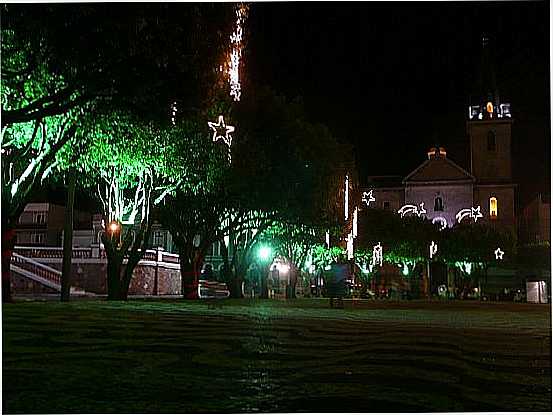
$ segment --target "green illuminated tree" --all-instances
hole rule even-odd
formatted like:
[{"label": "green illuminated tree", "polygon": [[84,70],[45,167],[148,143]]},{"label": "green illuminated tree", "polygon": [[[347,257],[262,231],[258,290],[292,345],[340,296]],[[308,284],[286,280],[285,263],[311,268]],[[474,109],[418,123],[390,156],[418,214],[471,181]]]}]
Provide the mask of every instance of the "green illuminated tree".
[{"label": "green illuminated tree", "polygon": [[87,149],[80,157],[77,162],[82,172],[95,192],[103,207],[104,231],[102,238],[108,262],[107,275],[108,299],[126,299],[134,268],[144,255],[150,235],[152,219],[152,207],[161,202],[167,194],[179,185],[173,174],[177,167],[172,163],[170,142],[172,137],[167,131],[156,127],[151,123],[145,123],[128,114],[115,112],[95,117],[83,126],[83,133],[94,137]]}]

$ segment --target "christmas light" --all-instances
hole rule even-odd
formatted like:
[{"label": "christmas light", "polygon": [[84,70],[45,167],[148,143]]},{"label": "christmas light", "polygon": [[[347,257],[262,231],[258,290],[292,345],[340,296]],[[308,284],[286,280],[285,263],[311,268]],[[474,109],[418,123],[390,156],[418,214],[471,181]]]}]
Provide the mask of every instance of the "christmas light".
[{"label": "christmas light", "polygon": [[478,218],[482,218],[483,216],[480,211],[480,205],[476,208],[473,207],[460,210],[456,215],[456,218],[459,223],[467,216],[473,218],[474,222],[477,222]]},{"label": "christmas light", "polygon": [[330,248],[330,236],[328,230],[325,235],[325,240],[327,248]]},{"label": "christmas light", "polygon": [[442,230],[446,228],[448,224],[446,219],[442,217],[435,217],[432,221],[433,224],[439,223],[440,225],[440,230]]},{"label": "christmas light", "polygon": [[383,262],[382,247],[380,241],[378,244],[373,247],[373,251],[371,265],[373,266],[377,264],[378,263],[381,267]]},{"label": "christmas light", "polygon": [[353,259],[354,255],[354,240],[353,242],[354,237],[352,233],[350,233],[348,234],[347,243],[347,256],[348,260],[351,259]]},{"label": "christmas light", "polygon": [[403,265],[403,269],[402,271],[403,275],[407,276],[409,274],[408,265],[404,263]]},{"label": "christmas light", "polygon": [[370,204],[370,203],[375,201],[375,199],[373,195],[373,191],[371,188],[371,190],[367,192],[363,192],[362,199],[362,200],[368,207]]},{"label": "christmas light", "polygon": [[176,102],[173,102],[171,106],[171,122],[174,127],[176,123],[176,117],[177,109]]},{"label": "christmas light", "polygon": [[344,199],[345,197],[344,208],[344,212],[345,220],[347,220],[349,216],[349,179],[348,175],[346,175],[345,180],[345,194]]},{"label": "christmas light", "polygon": [[243,25],[247,17],[248,11],[248,5],[244,4],[238,4],[235,11],[236,16],[236,20],[233,33],[230,35],[231,48],[228,73],[229,75],[230,95],[232,96],[234,101],[240,101],[241,95],[241,86],[239,76],[239,69],[243,46],[242,39],[243,41]]},{"label": "christmas light", "polygon": [[505,252],[503,251],[498,247],[494,252],[496,257],[496,260],[503,260],[503,256]]},{"label": "christmas light", "polygon": [[356,238],[358,233],[358,208],[357,206],[354,210],[353,215],[353,237]]},{"label": "christmas light", "polygon": [[427,212],[424,207],[424,202],[421,202],[419,206],[420,206],[420,210],[418,206],[410,204],[407,204],[401,207],[398,211],[398,212],[403,218],[407,213],[412,213],[418,215],[419,217],[427,213]]},{"label": "christmas light", "polygon": [[434,255],[436,255],[438,249],[438,245],[433,241],[432,241],[429,249],[430,253],[430,258],[432,259]]}]

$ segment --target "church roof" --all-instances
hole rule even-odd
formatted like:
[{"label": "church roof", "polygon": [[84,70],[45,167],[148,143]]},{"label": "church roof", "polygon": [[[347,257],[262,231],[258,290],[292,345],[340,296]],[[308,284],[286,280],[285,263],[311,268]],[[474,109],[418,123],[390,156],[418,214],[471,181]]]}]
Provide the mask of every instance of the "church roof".
[{"label": "church roof", "polygon": [[420,165],[403,180],[404,183],[412,183],[445,182],[474,182],[475,178],[460,166],[445,157],[431,157]]}]

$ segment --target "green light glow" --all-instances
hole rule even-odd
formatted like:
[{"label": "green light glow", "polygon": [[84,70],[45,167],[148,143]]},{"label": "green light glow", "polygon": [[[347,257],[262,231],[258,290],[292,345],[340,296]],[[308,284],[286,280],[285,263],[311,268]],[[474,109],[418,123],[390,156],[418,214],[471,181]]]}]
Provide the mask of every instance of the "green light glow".
[{"label": "green light glow", "polygon": [[258,258],[264,261],[268,260],[270,256],[272,251],[270,247],[266,246],[261,246],[258,251]]}]

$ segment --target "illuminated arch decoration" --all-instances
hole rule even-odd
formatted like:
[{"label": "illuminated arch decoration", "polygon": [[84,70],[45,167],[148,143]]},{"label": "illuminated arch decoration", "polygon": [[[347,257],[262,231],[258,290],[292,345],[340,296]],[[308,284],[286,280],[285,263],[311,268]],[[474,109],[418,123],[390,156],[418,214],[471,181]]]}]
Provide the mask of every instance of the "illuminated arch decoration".
[{"label": "illuminated arch decoration", "polygon": [[431,259],[437,254],[438,246],[434,241],[432,241],[429,250]]},{"label": "illuminated arch decoration", "polygon": [[476,208],[473,207],[460,210],[456,215],[456,218],[459,224],[465,217],[469,217],[473,219],[475,223],[477,222],[478,218],[482,218],[483,216],[480,211],[480,205]]},{"label": "illuminated arch decoration", "polygon": [[503,255],[506,253],[503,251],[498,247],[494,252],[497,261],[498,260],[503,260]]},{"label": "illuminated arch decoration", "polygon": [[432,223],[435,224],[437,224],[437,222],[440,226],[440,230],[444,230],[448,225],[447,220],[443,217],[436,217],[432,219]]},{"label": "illuminated arch decoration", "polygon": [[371,189],[371,190],[367,192],[363,192],[362,199],[363,202],[369,207],[371,202],[375,202],[376,200],[373,195],[373,189]]},{"label": "illuminated arch decoration", "polygon": [[[407,204],[401,207],[398,211],[402,218],[407,214],[410,213],[415,214],[420,217],[425,214],[427,213],[427,212],[424,207],[424,202],[421,202],[418,206],[410,204]],[[420,210],[419,208],[420,205]]]}]

